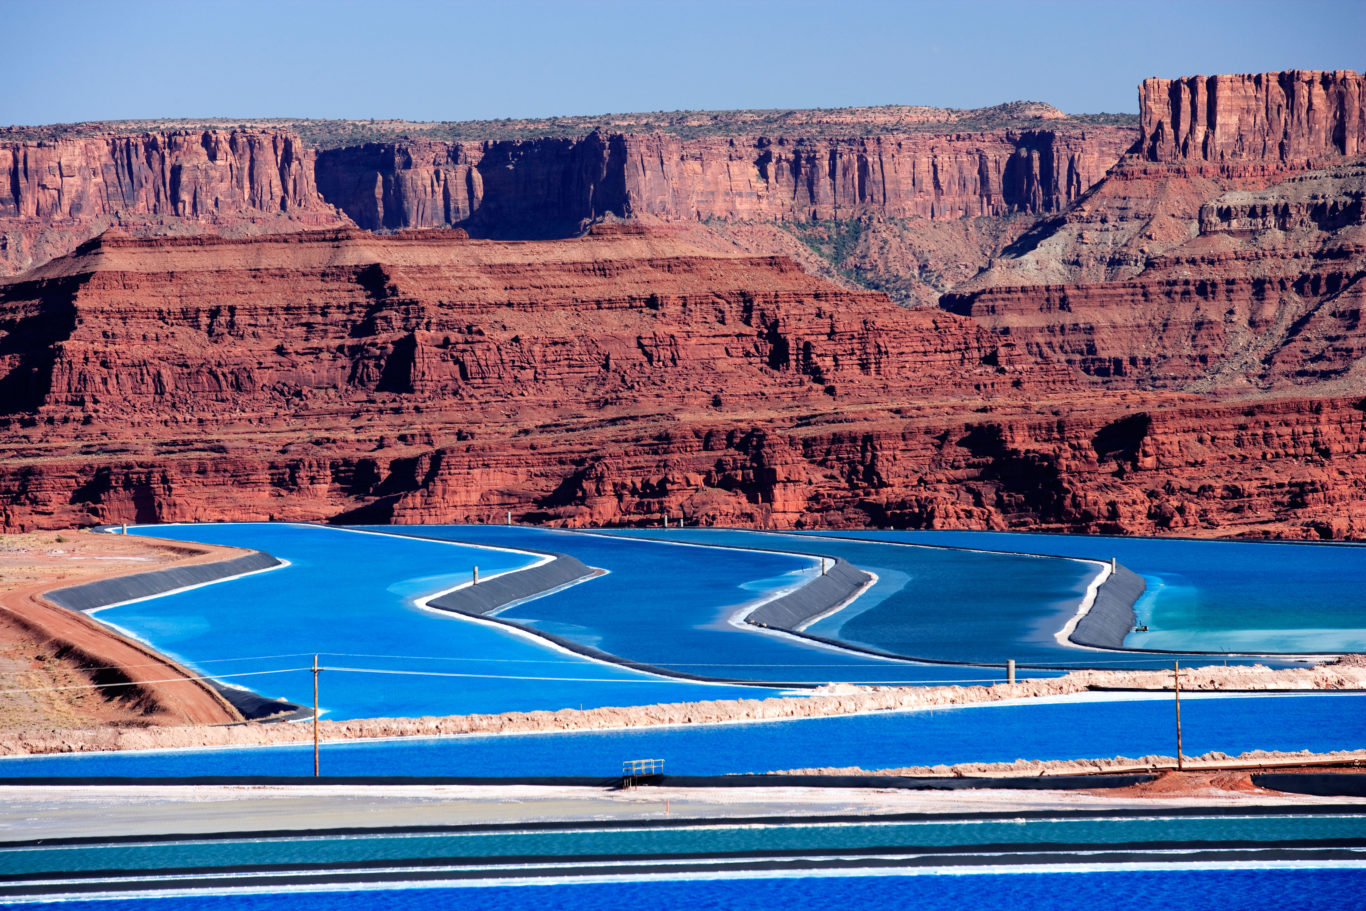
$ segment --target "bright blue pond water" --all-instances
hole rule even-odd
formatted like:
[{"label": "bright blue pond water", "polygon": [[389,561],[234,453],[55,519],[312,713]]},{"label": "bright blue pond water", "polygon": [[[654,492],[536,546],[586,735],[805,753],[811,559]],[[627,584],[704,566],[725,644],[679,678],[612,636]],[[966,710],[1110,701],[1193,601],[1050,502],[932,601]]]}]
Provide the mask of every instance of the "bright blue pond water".
[{"label": "bright blue pond water", "polygon": [[871,822],[867,824],[713,825],[702,827],[603,829],[543,831],[286,836],[239,839],[0,848],[0,875],[225,866],[366,863],[433,858],[483,858],[743,852],[814,851],[898,847],[971,847],[989,845],[1041,845],[1200,842],[1360,839],[1366,836],[1366,816],[1131,817],[950,821]]},{"label": "bright blue pond water", "polygon": [[[1059,667],[1167,668],[1174,659],[1209,661],[1186,653],[1147,657],[1128,653],[1082,649],[1059,643],[1054,635],[1074,616],[1098,567],[1075,557],[1035,556],[1013,552],[983,551],[893,539],[894,543],[814,533],[790,534],[744,530],[687,528],[670,530],[621,530],[612,533],[629,536],[666,534],[676,539],[700,543],[757,548],[807,548],[842,558],[879,576],[873,587],[849,606],[809,626],[808,633],[905,656],[935,660],[990,662],[1007,655],[1018,662]],[[1008,536],[1015,547],[1027,547],[1037,536]],[[1243,659],[1241,663],[1294,664],[1293,660]]]},{"label": "bright blue pond water", "polygon": [[[331,718],[439,715],[621,705],[772,694],[671,681],[553,649],[533,637],[449,613],[420,610],[412,601],[469,580],[475,564],[487,575],[528,564],[534,557],[435,541],[306,525],[226,524],[145,527],[138,534],[264,550],[291,564],[286,567],[101,611],[97,618],[129,631],[194,668],[229,682],[303,705],[312,704],[312,676],[304,668],[318,652],[324,666],[387,672],[382,674],[334,669],[321,674],[321,705]],[[753,576],[731,578],[738,587]]]},{"label": "bright blue pond water", "polygon": [[1172,650],[1314,652],[1366,651],[1366,547],[1320,543],[1230,542],[978,532],[874,532],[826,533],[898,541],[1106,559],[1113,557],[1147,579],[1149,588],[1137,606],[1140,625],[1147,625],[1150,632],[1130,634],[1125,646]]},{"label": "bright blue pond water", "polygon": [[962,908],[978,911],[1091,911],[1109,909],[1205,911],[1281,907],[1307,911],[1337,911],[1358,906],[1366,880],[1366,870],[1183,870],[863,877],[709,880],[376,891],[225,896],[62,903],[60,907],[117,911],[152,908],[158,911],[348,911],[379,908],[396,911],[456,907],[470,911],[546,911],[550,909],[698,908],[748,910],[781,908],[785,911],[827,911],[831,909]]},{"label": "bright blue pond water", "polygon": [[[620,731],[336,743],[323,745],[321,767],[324,775],[505,776],[619,776],[623,759],[664,758],[668,774],[703,775],[826,767],[886,768],[967,762],[1175,754],[1171,699],[1092,700],[977,706],[933,711],[886,713],[795,721]],[[1366,694],[1317,693],[1302,695],[1243,697],[1190,696],[1182,699],[1185,754],[1195,756],[1212,750],[1235,754],[1255,749],[1323,751],[1366,748]],[[70,754],[0,759],[0,777],[75,776],[312,775],[311,745],[223,750]]]},{"label": "bright blue pond water", "polygon": [[[509,526],[422,526],[404,532],[477,544],[571,553],[586,564],[611,570],[608,575],[502,611],[499,617],[655,666],[711,677],[790,682],[862,682],[871,683],[992,682],[1004,679],[1001,671],[892,662],[731,624],[730,616],[768,591],[790,588],[809,580],[817,571],[815,560],[776,553]],[[1087,565],[1064,560],[1019,558],[917,549],[911,553],[935,555],[925,559],[939,584],[924,599],[973,595],[970,585],[954,587],[955,572],[974,579],[986,573],[984,566],[1005,560],[1018,575],[1012,600],[998,599],[995,612],[979,615],[963,611],[945,617],[939,603],[916,614],[915,631],[934,636],[934,646],[914,655],[939,659],[1004,661],[1015,654],[997,643],[1013,640],[1012,620],[1048,618],[1030,625],[1029,640],[1051,637],[1050,622],[1060,627],[1075,610],[1092,572]],[[748,535],[767,548],[808,546],[801,538]],[[909,549],[886,545],[835,544],[823,549],[906,553]],[[884,587],[891,588],[906,575],[878,566],[889,575]],[[698,541],[692,543],[735,543],[724,533]],[[755,580],[737,585],[735,579]]]},{"label": "bright blue pond water", "polygon": [[896,654],[941,661],[1002,664],[1010,657],[1021,663],[1048,664],[1104,663],[1107,655],[1082,652],[1056,642],[1055,635],[1075,615],[1090,583],[1101,570],[1096,564],[1077,560],[869,542],[764,533],[742,530],[686,529],[613,532],[621,535],[666,534],[670,539],[738,547],[767,548],[808,548],[843,559],[877,576],[876,584],[847,607],[810,625],[806,632]]}]

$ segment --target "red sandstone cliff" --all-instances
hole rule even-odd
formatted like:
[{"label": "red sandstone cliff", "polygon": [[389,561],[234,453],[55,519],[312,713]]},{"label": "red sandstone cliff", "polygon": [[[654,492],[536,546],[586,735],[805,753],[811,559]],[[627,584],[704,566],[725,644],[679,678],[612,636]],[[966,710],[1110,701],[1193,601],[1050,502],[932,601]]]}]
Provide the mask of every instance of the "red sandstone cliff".
[{"label": "red sandstone cliff", "polygon": [[319,197],[314,182],[314,153],[288,132],[214,130],[94,137],[57,141],[0,143],[0,274],[14,273],[63,253],[114,223],[128,230],[167,233],[227,228],[239,232],[346,224],[348,219]]},{"label": "red sandstone cliff", "polygon": [[1098,127],[1090,130],[957,133],[914,133],[847,139],[794,136],[684,139],[675,136],[593,133],[582,139],[483,143],[405,142],[324,151],[318,158],[318,181],[324,195],[365,228],[463,225],[491,235],[525,232],[539,219],[561,229],[608,215],[690,221],[712,219],[772,221],[804,221],[877,216],[936,219],[1061,211],[1087,191],[1134,141],[1128,129]]},{"label": "red sandstone cliff", "polygon": [[1366,96],[1361,75],[1353,71],[1293,71],[1267,74],[1146,80],[1139,89],[1141,138],[1133,153],[1125,156],[1075,207],[1029,231],[985,272],[953,290],[962,294],[982,289],[1032,285],[1106,282],[1138,276],[1153,257],[1160,257],[1195,238],[1200,231],[1202,207],[1227,193],[1265,191],[1308,170],[1339,167],[1366,155]]},{"label": "red sandstone cliff", "polygon": [[1349,399],[1222,403],[1191,396],[1099,393],[968,320],[935,311],[898,308],[879,295],[847,292],[812,278],[782,259],[709,255],[668,235],[620,232],[570,241],[496,244],[433,231],[379,238],[356,231],[239,240],[106,238],[0,289],[0,382],[10,414],[0,422],[0,520],[8,529],[103,521],[342,518],[406,522],[500,519],[509,508],[521,519],[577,524],[656,521],[666,513],[700,522],[790,526],[1025,527],[1082,530],[1347,536],[1365,531],[1366,415]]},{"label": "red sandstone cliff", "polygon": [[942,306],[1009,335],[1031,354],[1116,383],[1197,391],[1317,385],[1321,391],[1345,395],[1366,393],[1366,333],[1360,321],[1366,294],[1366,153],[1359,140],[1366,117],[1362,76],[1348,72],[1322,73],[1296,71],[1282,74],[1145,81],[1140,91],[1144,137],[1141,152],[1122,161],[1083,203],[1065,215],[1050,235],[1034,239],[1034,248],[974,281],[978,287],[943,297]]},{"label": "red sandstone cliff", "polygon": [[[682,137],[660,133],[592,131],[559,137],[492,141],[405,140],[313,151],[288,131],[261,128],[92,135],[80,129],[39,131],[62,138],[0,144],[0,274],[15,274],[67,252],[111,225],[144,236],[210,231],[231,236],[354,224],[372,230],[460,226],[487,238],[571,237],[592,221],[614,217],[692,224],[706,243],[751,251],[792,255],[827,275],[864,273],[905,300],[929,302],[952,281],[980,270],[989,254],[1026,227],[1028,218],[1060,211],[1081,197],[1135,139],[1132,128],[1076,122],[1045,106],[1014,105],[993,113],[908,109],[868,111],[867,135],[858,136],[849,111],[775,118],[773,134]],[[768,225],[865,220],[878,236],[877,252],[854,263],[823,264],[800,239]],[[941,226],[959,222],[968,227],[966,241],[939,238]],[[982,128],[996,121],[1012,127]]]},{"label": "red sandstone cliff", "polygon": [[1209,163],[1232,175],[1249,165],[1255,168],[1309,169],[1366,153],[1366,80],[1355,71],[1291,71],[1275,73],[1145,80],[1139,87],[1140,113],[1140,154],[1148,161],[1170,163]]},{"label": "red sandstone cliff", "polygon": [[[609,212],[666,224],[649,234],[629,224],[577,240],[505,244],[434,231],[382,237],[347,230],[235,241],[198,237],[147,241],[111,235],[0,286],[0,523],[10,528],[130,519],[348,518],[407,522],[518,517],[571,524],[656,520],[667,512],[697,521],[771,525],[890,525],[1342,537],[1366,536],[1366,334],[1361,317],[1366,272],[1366,184],[1349,138],[1360,119],[1360,77],[1348,73],[1228,78],[1145,90],[1145,143],[1088,190],[1102,147],[1065,130],[755,140],[593,133],[582,139],[473,143],[401,142],[319,155],[317,187],[368,228],[465,224],[488,233],[562,233]],[[697,219],[724,219],[730,232],[836,216],[937,238],[961,277],[996,245],[1003,259],[937,310],[910,310],[818,280],[772,254],[736,255],[713,225],[698,234]],[[892,237],[870,227],[860,243]]]}]

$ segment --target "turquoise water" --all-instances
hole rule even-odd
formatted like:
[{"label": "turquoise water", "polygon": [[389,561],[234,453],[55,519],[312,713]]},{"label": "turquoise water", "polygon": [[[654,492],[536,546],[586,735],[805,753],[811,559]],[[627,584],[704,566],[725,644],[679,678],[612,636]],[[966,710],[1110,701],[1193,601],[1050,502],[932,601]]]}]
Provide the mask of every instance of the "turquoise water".
[{"label": "turquoise water", "polygon": [[[609,569],[609,575],[502,611],[499,617],[653,666],[710,677],[789,682],[930,683],[988,683],[1004,679],[999,667],[989,671],[888,661],[813,644],[796,637],[775,635],[729,622],[737,610],[765,593],[804,584],[817,572],[813,559],[725,547],[699,547],[622,537],[507,526],[424,526],[404,530],[449,541],[567,552],[589,565]],[[975,579],[1003,557],[917,549],[939,585],[916,593],[930,607],[907,615],[917,632],[935,631],[934,647],[913,654],[943,660],[988,661],[1004,666],[1006,656],[1025,658],[1023,637],[1051,654],[1042,641],[1051,637],[1050,623],[1061,626],[1074,612],[1092,572],[1085,564],[1053,559],[1003,558],[1017,576],[1015,597],[987,615],[970,610],[973,603],[943,599],[975,597],[970,585],[955,587],[955,580]],[[907,548],[822,542],[822,551],[854,551],[887,580],[854,603],[860,608],[877,603],[892,584],[893,571],[882,564]],[[689,530],[683,542],[710,544],[759,543],[765,547],[807,547],[805,540],[738,533],[694,537]],[[737,588],[731,580],[748,573],[755,581]],[[1019,636],[1016,627],[1027,623],[1031,629]]]},{"label": "turquoise water", "polygon": [[1150,588],[1137,606],[1140,625],[1147,625],[1150,632],[1130,634],[1125,646],[1180,651],[1360,652],[1366,650],[1366,547],[1317,543],[1230,542],[979,532],[857,531],[819,534],[1103,559],[1114,558],[1145,577]]},{"label": "turquoise water", "polygon": [[[665,758],[667,774],[706,775],[829,767],[891,768],[952,763],[1175,754],[1173,708],[1168,697],[974,706],[928,711],[885,713],[794,721],[552,734],[496,735],[323,744],[321,755],[324,776],[587,776],[608,779],[619,774],[624,759]],[[1323,751],[1366,748],[1366,695],[1328,692],[1301,695],[1232,697],[1191,696],[1181,699],[1185,754],[1191,756],[1213,751],[1235,754],[1256,749]],[[312,745],[248,749],[70,754],[0,758],[0,777],[95,776],[312,775]]]},{"label": "turquoise water", "polygon": [[334,911],[389,909],[396,911],[456,907],[469,911],[521,911],[676,908],[807,911],[914,908],[971,909],[975,911],[1094,911],[1098,909],[1209,911],[1273,907],[1333,911],[1358,907],[1366,881],[1366,871],[1358,869],[1170,870],[1150,871],[1101,871],[1084,873],[1023,872],[1012,874],[869,876],[592,883],[557,886],[510,886],[211,896],[69,902],[59,907],[105,911],[152,908],[158,911]]},{"label": "turquoise water", "polygon": [[335,864],[445,858],[509,858],[536,856],[685,854],[690,853],[811,851],[907,847],[924,848],[1173,842],[1263,842],[1366,838],[1366,815],[1316,815],[1312,816],[1191,816],[924,820],[834,824],[738,825],[721,822],[704,826],[453,833],[364,834],[230,838],[179,841],[117,842],[16,848],[0,845],[0,875],[109,870],[136,870],[247,865]]},{"label": "turquoise water", "polygon": [[[265,550],[291,565],[178,593],[100,611],[97,618],[125,629],[208,675],[301,705],[312,705],[312,676],[306,668],[315,652],[321,654],[320,702],[329,718],[441,715],[638,704],[772,694],[768,692],[676,682],[571,654],[505,628],[415,606],[413,599],[468,581],[476,564],[485,576],[528,564],[533,557],[428,540],[306,525],[228,524],[144,527],[138,534]],[[729,579],[736,587],[752,580],[741,572]]]}]

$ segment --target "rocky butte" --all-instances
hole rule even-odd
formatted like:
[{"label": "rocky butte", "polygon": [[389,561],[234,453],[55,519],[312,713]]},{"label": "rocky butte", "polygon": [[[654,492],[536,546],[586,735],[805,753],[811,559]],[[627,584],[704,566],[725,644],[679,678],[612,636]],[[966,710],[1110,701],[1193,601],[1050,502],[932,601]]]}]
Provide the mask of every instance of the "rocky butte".
[{"label": "rocky butte", "polygon": [[622,116],[615,122],[428,126],[360,125],[277,124],[105,125],[13,131],[0,156],[10,178],[0,204],[8,277],[0,288],[0,524],[11,529],[116,521],[294,518],[411,522],[519,519],[579,525],[660,521],[666,514],[702,523],[977,528],[1351,538],[1366,531],[1366,411],[1360,322],[1366,238],[1362,76],[1351,72],[1300,72],[1145,81],[1138,120],[1069,117],[1040,104],[959,113],[925,108]]}]

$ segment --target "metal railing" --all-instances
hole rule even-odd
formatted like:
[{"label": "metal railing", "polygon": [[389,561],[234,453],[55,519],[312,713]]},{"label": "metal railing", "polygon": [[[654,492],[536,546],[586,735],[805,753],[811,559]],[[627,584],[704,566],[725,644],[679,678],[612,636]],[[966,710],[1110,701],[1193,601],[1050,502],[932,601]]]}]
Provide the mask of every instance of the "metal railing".
[{"label": "metal railing", "polygon": [[627,788],[632,787],[638,779],[648,776],[662,776],[664,768],[665,759],[638,759],[623,761],[622,768],[622,787]]}]

